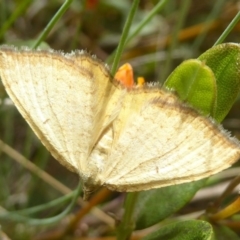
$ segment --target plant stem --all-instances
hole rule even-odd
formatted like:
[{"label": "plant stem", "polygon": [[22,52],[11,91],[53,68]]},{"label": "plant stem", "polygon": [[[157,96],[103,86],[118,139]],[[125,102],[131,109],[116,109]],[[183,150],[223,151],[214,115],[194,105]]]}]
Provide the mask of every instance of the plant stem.
[{"label": "plant stem", "polygon": [[56,23],[62,16],[69,7],[73,0],[66,0],[64,3],[57,12],[47,25],[36,41],[33,47],[32,47],[33,49],[38,47],[41,42],[44,41],[44,40],[47,36]]},{"label": "plant stem", "polygon": [[239,196],[236,200],[226,207],[215,214],[209,216],[210,219],[214,221],[219,221],[223,219],[227,218],[238,212],[239,212],[240,208],[240,198]]},{"label": "plant stem", "polygon": [[163,0],[159,1],[156,5],[149,13],[138,25],[136,28],[128,38],[126,42],[127,43],[131,41],[140,31],[159,11],[163,9],[163,8],[166,4],[167,2],[168,4],[169,0]]},{"label": "plant stem", "polygon": [[240,12],[237,13],[237,14],[225,30],[218,39],[213,46],[217,45],[223,42],[224,40],[232,30],[235,26],[240,20]]},{"label": "plant stem", "polygon": [[112,66],[111,72],[113,76],[114,75],[118,67],[119,62],[128,36],[130,28],[132,24],[133,18],[137,10],[137,8],[139,4],[139,0],[134,0],[128,16],[123,29],[123,33],[122,33],[120,41],[118,46],[116,52]]},{"label": "plant stem", "polygon": [[[128,37],[125,44],[129,43],[141,30],[159,11],[163,9],[163,7],[171,0],[161,0],[161,1],[157,3],[157,4],[137,26],[133,32]],[[116,51],[114,51],[108,58],[107,60],[109,64],[112,61],[116,53]]]},{"label": "plant stem", "polygon": [[125,204],[125,210],[124,215],[122,221],[118,227],[117,230],[117,240],[126,240],[130,238],[131,234],[134,229],[135,225],[135,221],[134,216],[135,205],[137,201],[138,195],[139,193],[137,192],[133,192],[135,193],[128,193],[126,197]]},{"label": "plant stem", "polygon": [[75,192],[71,202],[66,208],[64,211],[57,215],[53,217],[42,219],[30,218],[19,214],[19,213],[12,212],[7,212],[0,215],[0,219],[3,220],[11,220],[17,222],[22,222],[26,223],[30,225],[39,225],[37,226],[44,225],[50,225],[54,224],[58,222],[62,219],[67,215],[68,215],[74,206],[76,202],[82,187],[81,183],[79,183],[77,189],[73,192]]}]

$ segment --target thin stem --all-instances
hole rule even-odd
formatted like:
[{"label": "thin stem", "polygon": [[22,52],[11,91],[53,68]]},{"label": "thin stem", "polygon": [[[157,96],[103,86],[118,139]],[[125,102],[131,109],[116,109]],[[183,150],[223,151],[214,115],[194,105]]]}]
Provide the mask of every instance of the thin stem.
[{"label": "thin stem", "polygon": [[217,213],[210,216],[209,218],[214,221],[218,221],[226,218],[231,216],[236,213],[240,211],[240,197],[238,197],[234,202],[229,205],[228,206]]},{"label": "thin stem", "polygon": [[33,47],[32,47],[33,49],[38,47],[41,42],[44,41],[47,36],[56,23],[62,16],[69,7],[73,0],[66,0],[65,2],[53,17],[44,29],[36,41]]},{"label": "thin stem", "polygon": [[240,181],[240,176],[237,176],[237,177],[233,179],[227,187],[222,193],[218,199],[217,198],[213,204],[212,204],[216,210],[217,209],[219,208],[219,207],[222,203],[226,197],[230,195],[230,193],[232,193],[235,187],[239,185]]},{"label": "thin stem", "polygon": [[[38,167],[19,153],[0,140],[0,151],[2,151],[17,162],[30,171],[55,189],[64,194],[67,194],[71,192],[71,189],[70,189],[47,173]],[[109,225],[113,225],[113,222],[111,218],[106,214],[99,209],[97,208],[93,208],[92,211],[96,217],[97,217],[103,221],[106,221]],[[83,199],[79,198],[78,202],[83,206],[84,204]]]},{"label": "thin stem", "polygon": [[33,207],[21,210],[15,211],[13,212],[15,213],[23,215],[28,215],[37,213],[48,209],[64,203],[69,200],[76,194],[76,190],[69,194],[65,195],[47,203],[43,204]]},{"label": "thin stem", "polygon": [[55,189],[56,189],[62,193],[65,194],[70,192],[71,190],[65,186],[65,185],[58,181],[45,171],[44,171],[37,166],[33,163],[27,159],[15,150],[6,144],[0,139],[0,150],[7,154],[7,155],[13,159],[21,165],[30,171],[44,181],[50,185]]},{"label": "thin stem", "polygon": [[69,221],[69,224],[67,228],[62,232],[63,236],[72,232],[77,228],[78,224],[83,217],[95,206],[96,206],[105,200],[108,195],[110,194],[110,190],[107,189],[107,188],[103,188],[95,194],[93,198],[90,199],[90,200],[83,208],[79,209],[79,212],[75,214],[73,218]]},{"label": "thin stem", "polygon": [[240,20],[240,11],[239,11],[232,21],[230,23],[228,26],[218,39],[213,46],[217,45],[223,42],[225,39],[235,26]]},{"label": "thin stem", "polygon": [[126,198],[125,203],[124,215],[122,221],[118,227],[117,232],[117,240],[126,240],[130,238],[131,234],[134,229],[135,225],[134,213],[135,207],[138,197],[139,193],[138,192],[134,192],[132,193],[128,193]]},{"label": "thin stem", "polygon": [[24,222],[31,225],[50,225],[58,222],[68,214],[69,214],[76,202],[82,186],[80,182],[77,188],[74,192],[75,192],[75,194],[70,204],[69,205],[63,212],[56,216],[48,218],[42,219],[29,218],[25,216],[23,216],[17,213],[6,212],[6,213],[0,215],[0,219],[5,220],[10,220],[18,222]]},{"label": "thin stem", "polygon": [[132,24],[133,18],[137,10],[137,8],[139,4],[139,0],[134,0],[128,16],[123,29],[123,33],[122,33],[120,41],[118,46],[116,52],[113,62],[111,71],[112,75],[115,75],[115,73],[117,70],[120,59],[129,33],[130,28]]},{"label": "thin stem", "polygon": [[[166,3],[170,1],[171,0],[163,0],[159,2],[149,13],[137,26],[135,30],[129,35],[126,41],[126,44],[130,42],[141,30],[156,14],[158,12],[163,9],[163,8],[166,4]],[[107,61],[109,62],[113,61],[113,59],[116,53],[116,51],[115,51],[108,57]]]},{"label": "thin stem", "polygon": [[166,4],[167,2],[168,4],[169,0],[163,0],[159,2],[158,3],[149,13],[138,25],[134,31],[132,33],[127,39],[126,43],[129,43],[141,30],[159,11],[163,9],[163,8]]}]

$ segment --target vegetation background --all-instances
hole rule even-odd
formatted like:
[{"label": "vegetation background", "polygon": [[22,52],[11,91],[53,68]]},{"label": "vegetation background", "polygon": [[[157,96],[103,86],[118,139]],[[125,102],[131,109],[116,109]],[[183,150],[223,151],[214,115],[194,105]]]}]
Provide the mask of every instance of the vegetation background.
[{"label": "vegetation background", "polygon": [[[168,0],[162,10],[156,13],[140,32],[125,47],[120,63],[130,62],[134,68],[136,76],[144,76],[147,81],[164,81],[174,68],[184,60],[190,58],[195,58],[212,46],[226,28],[239,10],[240,1],[234,0],[204,0],[200,1],[180,0]],[[52,158],[32,132],[26,123],[9,100],[2,85],[0,85],[0,139],[11,148],[8,153],[0,150],[0,214],[6,210],[13,211],[31,207],[46,203],[63,196],[71,189],[75,189],[78,183],[78,176],[68,171]],[[63,15],[59,18],[41,46],[46,48],[50,47],[57,50],[70,51],[74,49],[86,49],[111,65],[108,58],[116,48],[122,33],[122,29],[132,4],[130,0],[113,1],[109,0],[89,0],[83,1],[73,0]],[[65,1],[61,0],[47,1],[21,0],[0,0],[0,44],[26,45],[30,46],[38,37]],[[115,219],[120,220],[124,210],[122,210],[125,194],[102,191],[92,198],[92,205],[98,205],[102,212],[96,210],[92,213],[81,212],[82,208],[76,205],[72,213],[65,217],[61,224],[67,225],[69,220],[80,212],[81,220],[75,227],[74,232],[69,239],[115,239],[113,227]],[[217,183],[209,189],[203,189],[187,205],[165,221],[165,223],[179,218],[186,219],[193,219],[197,217],[199,212],[207,208],[208,204],[219,196],[228,181],[238,174],[240,168],[236,167],[214,177],[212,182]],[[50,226],[33,226],[13,218],[11,220],[0,220],[3,231],[12,239],[62,239],[53,237],[61,232],[62,225],[57,224],[53,230],[49,232]],[[240,136],[240,125],[239,98],[223,123],[224,127],[232,131],[233,135]],[[139,5],[130,32],[134,30],[141,20],[145,18],[160,1],[152,0],[142,0]],[[61,205],[56,205],[38,214],[37,218],[46,218],[62,212],[68,203],[66,198]],[[239,22],[228,36],[225,42],[239,42],[240,24]],[[134,232],[132,238],[139,239],[155,229],[154,227]],[[40,174],[38,169],[23,161],[21,156],[15,154],[14,150],[20,153],[32,163],[44,171]],[[234,227],[236,240],[240,235],[240,225]],[[48,174],[61,183],[52,182],[44,172]],[[231,195],[228,200],[234,199],[235,195]]]}]

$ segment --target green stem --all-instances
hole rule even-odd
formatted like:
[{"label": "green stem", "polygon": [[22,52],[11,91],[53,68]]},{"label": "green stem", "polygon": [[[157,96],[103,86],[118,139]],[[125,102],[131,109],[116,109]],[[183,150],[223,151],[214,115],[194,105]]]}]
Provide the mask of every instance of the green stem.
[{"label": "green stem", "polygon": [[232,30],[235,26],[240,20],[240,12],[237,13],[237,14],[225,30],[215,43],[213,46],[217,45],[223,42],[224,40]]},{"label": "green stem", "polygon": [[[166,3],[170,1],[171,0],[162,0],[157,4],[137,26],[135,30],[129,36],[126,41],[126,44],[130,42],[142,29],[156,14],[157,13],[161,10],[162,10]],[[114,51],[108,58],[107,60],[109,63],[112,62],[114,57],[116,53],[116,51]]]},{"label": "green stem", "polygon": [[163,9],[163,8],[166,4],[167,2],[168,4],[169,0],[161,0],[163,1],[159,1],[157,4],[149,13],[138,25],[136,28],[128,38],[126,42],[127,43],[128,43],[140,32],[142,28],[148,24],[148,23],[159,11]]},{"label": "green stem", "polygon": [[65,203],[69,200],[76,194],[76,190],[72,192],[59,198],[44,204],[43,204],[33,207],[21,210],[15,211],[14,210],[14,214],[17,213],[17,214],[26,215],[35,214],[39,212],[46,211],[46,210],[57,206],[57,205],[61,205]]},{"label": "green stem", "polygon": [[33,47],[32,47],[33,49],[38,47],[41,42],[44,41],[47,36],[56,23],[62,16],[69,7],[73,0],[66,0],[64,3],[54,16],[50,21],[43,31],[42,32],[36,41]]},{"label": "green stem", "polygon": [[128,193],[126,197],[125,203],[124,214],[123,218],[120,224],[117,229],[117,240],[126,240],[130,238],[131,234],[134,229],[135,225],[134,211],[138,196],[139,193],[138,192],[134,192],[132,193]]},{"label": "green stem", "polygon": [[134,0],[128,16],[123,29],[123,33],[122,33],[120,41],[118,46],[116,52],[113,62],[111,72],[113,76],[117,70],[120,59],[129,33],[130,28],[132,24],[133,18],[137,10],[137,8],[139,4],[139,0]]},{"label": "green stem", "polygon": [[43,219],[39,219],[31,218],[21,215],[18,213],[14,213],[8,212],[1,214],[0,215],[0,219],[3,220],[9,220],[17,222],[22,222],[26,223],[30,225],[39,225],[37,226],[44,225],[50,225],[58,222],[62,219],[68,214],[69,214],[76,202],[82,187],[82,185],[80,182],[77,188],[74,192],[75,192],[74,196],[70,204],[69,205],[63,212],[56,216],[48,218]]}]

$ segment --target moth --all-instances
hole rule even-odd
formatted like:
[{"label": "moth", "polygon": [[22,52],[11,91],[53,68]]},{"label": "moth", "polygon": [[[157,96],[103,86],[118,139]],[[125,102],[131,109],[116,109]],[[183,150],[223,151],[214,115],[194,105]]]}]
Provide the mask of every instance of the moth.
[{"label": "moth", "polygon": [[134,86],[126,87],[114,79],[104,63],[83,51],[75,51],[71,53],[66,53],[50,50],[31,50],[27,48],[15,49],[17,48],[2,46],[0,50],[0,74],[2,82],[9,96],[25,119],[38,137],[55,159],[69,169],[79,174],[83,184],[84,193],[86,197],[99,187],[103,186],[115,191],[125,192],[140,191],[189,182],[201,179],[212,175],[227,168],[240,158],[240,146],[238,140],[231,136],[220,126],[180,101],[174,94],[162,89],[156,85],[145,84],[141,87]]}]

